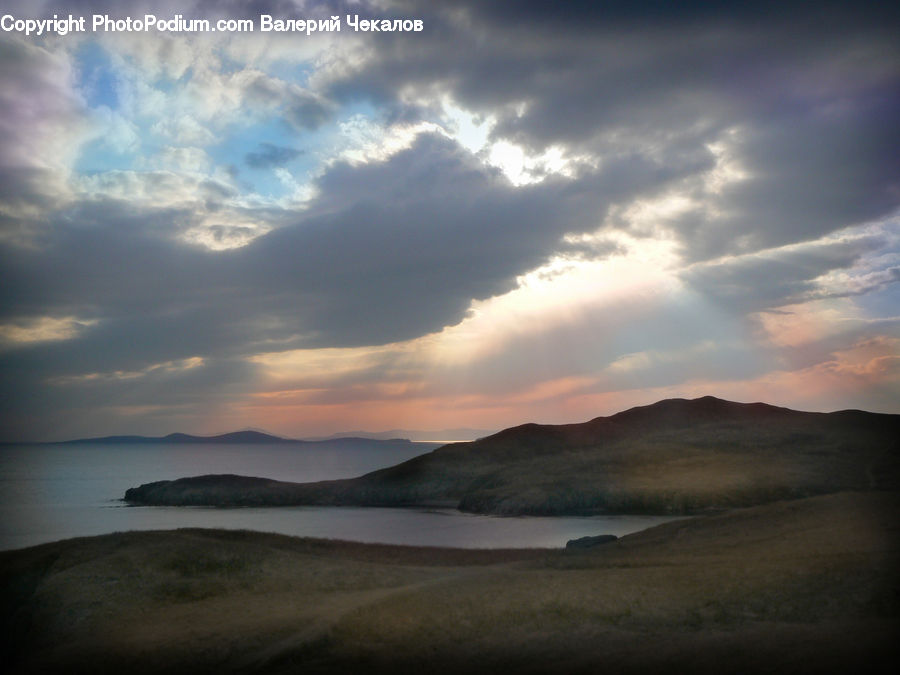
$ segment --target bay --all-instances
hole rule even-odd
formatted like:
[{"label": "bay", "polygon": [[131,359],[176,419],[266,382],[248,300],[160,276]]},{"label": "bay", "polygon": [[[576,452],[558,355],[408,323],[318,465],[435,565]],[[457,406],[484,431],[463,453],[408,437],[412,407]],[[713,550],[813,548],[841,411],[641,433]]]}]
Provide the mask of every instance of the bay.
[{"label": "bay", "polygon": [[125,490],[146,482],[213,473],[229,473],[300,482],[352,477],[398,463],[432,449],[439,444],[415,443],[388,447],[336,443],[308,445],[276,444],[84,444],[74,445],[13,445],[0,447],[0,550],[10,550],[68,538],[134,530],[153,530],[192,527],[240,529],[376,543],[481,548],[560,547],[570,538],[599,534],[625,535],[674,518],[661,516],[507,517],[466,514],[450,509],[327,507],[216,508],[212,507],[135,507],[121,502]]}]

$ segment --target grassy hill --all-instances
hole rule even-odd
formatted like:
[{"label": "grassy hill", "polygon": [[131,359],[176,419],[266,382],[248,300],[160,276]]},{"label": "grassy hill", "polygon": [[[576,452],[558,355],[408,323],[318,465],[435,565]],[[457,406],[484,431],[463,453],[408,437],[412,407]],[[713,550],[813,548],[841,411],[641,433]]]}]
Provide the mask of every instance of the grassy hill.
[{"label": "grassy hill", "polygon": [[897,493],[865,492],[813,497],[667,523],[588,551],[546,550],[463,550],[356,544],[249,532],[198,530],[123,533],[54,543],[0,554],[0,636],[4,666],[10,673],[320,673],[618,673],[893,673],[897,663],[900,610],[900,555]]},{"label": "grassy hill", "polygon": [[605,513],[690,514],[848,490],[895,490],[900,488],[900,416],[854,411],[827,413],[800,412],[759,403],[743,404],[706,397],[693,400],[671,399],[578,424],[562,425],[525,424],[473,442],[450,444],[403,463],[353,479],[299,484],[236,476],[205,476],[153,483],[128,490],[125,499],[134,504],[181,505],[259,505],[324,504],[391,506],[442,504],[477,513],[551,515]]}]

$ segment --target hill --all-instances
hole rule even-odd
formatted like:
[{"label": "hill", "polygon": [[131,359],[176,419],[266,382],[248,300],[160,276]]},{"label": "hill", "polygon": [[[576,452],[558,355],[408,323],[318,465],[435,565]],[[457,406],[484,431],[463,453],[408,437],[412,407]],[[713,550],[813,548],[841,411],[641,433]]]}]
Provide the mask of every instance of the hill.
[{"label": "hill", "polygon": [[693,400],[671,399],[578,424],[562,425],[524,424],[472,442],[450,444],[400,464],[351,479],[298,485],[259,478],[206,476],[153,483],[128,490],[124,499],[135,504],[182,505],[266,505],[311,504],[386,506],[456,505],[461,510],[480,513],[549,515],[607,513],[695,513],[849,490],[900,489],[900,416],[850,410],[831,413],[801,412],[760,403],[744,404],[708,397]]},{"label": "hill", "polygon": [[305,438],[305,440],[315,441],[330,440],[348,437],[353,437],[385,440],[399,438],[409,439],[413,441],[428,442],[443,439],[451,439],[455,441],[463,441],[474,440],[496,432],[492,430],[465,428],[448,428],[450,429],[430,430],[395,429],[380,432],[358,431],[342,432],[326,436]]},{"label": "hill", "polygon": [[661,525],[591,550],[470,550],[403,547],[293,538],[274,534],[219,530],[121,533],[54,543],[0,554],[0,639],[6,673],[321,673],[641,673],[894,673],[900,601],[897,495],[871,492],[838,494],[777,503]]},{"label": "hill", "polygon": [[[173,433],[159,437],[132,435],[119,435],[63,441],[59,444],[291,444],[304,445],[365,444],[379,446],[386,444],[408,444],[414,441],[404,438],[387,438],[381,439],[350,436],[338,436],[317,440],[304,440],[284,438],[253,430],[246,430],[211,436],[200,436],[182,433]],[[434,442],[429,446],[434,447]]]},{"label": "hill", "polygon": [[120,435],[62,441],[61,444],[94,444],[169,443],[205,443],[209,444],[228,443],[302,443],[303,441],[282,438],[262,432],[250,430],[246,430],[211,436],[200,436],[182,433],[172,433],[165,436],[156,437],[135,435]]}]

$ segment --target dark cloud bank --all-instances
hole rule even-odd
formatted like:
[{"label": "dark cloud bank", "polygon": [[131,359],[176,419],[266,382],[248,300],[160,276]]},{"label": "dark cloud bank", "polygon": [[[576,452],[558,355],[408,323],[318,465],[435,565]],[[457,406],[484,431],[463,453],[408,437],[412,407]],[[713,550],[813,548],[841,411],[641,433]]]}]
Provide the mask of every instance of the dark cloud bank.
[{"label": "dark cloud bank", "polygon": [[[77,109],[36,49],[8,39],[1,43],[0,199],[5,233],[31,228],[29,243],[8,235],[0,244],[0,323],[23,325],[40,317],[71,317],[97,321],[71,340],[8,345],[0,355],[4,409],[0,437],[28,435],[41,406],[81,406],[49,383],[80,374],[142,371],[156,364],[199,356],[207,361],[193,373],[150,375],[139,398],[147,402],[161,389],[187,397],[252,379],[243,355],[297,347],[374,345],[413,338],[460,322],[471,302],[513,289],[516,278],[565,248],[562,235],[631,224],[608,219],[612,208],[677,187],[706,205],[664,225],[688,261],[702,264],[684,276],[699,292],[747,311],[777,307],[809,291],[809,282],[829,270],[846,267],[872,247],[818,249],[802,261],[743,258],[739,266],[702,263],[721,256],[816,239],[836,230],[887,216],[900,206],[900,23],[886,4],[813,4],[571,3],[564,11],[547,3],[484,2],[398,3],[393,14],[425,18],[427,32],[405,36],[371,36],[369,57],[322,80],[313,126],[340,103],[368,100],[390,119],[427,119],[435,110],[410,103],[438,90],[472,111],[497,119],[493,134],[538,152],[554,145],[585,159],[570,176],[551,176],[539,184],[517,187],[453,141],[435,134],[422,134],[411,147],[382,162],[359,165],[336,163],[317,180],[318,193],[306,209],[246,213],[275,228],[243,248],[214,252],[183,243],[175,236],[196,217],[175,207],[153,208],[123,199],[77,198],[61,208],[48,192],[46,172],[23,157],[23,137],[48,117],[77,118]],[[715,148],[725,148],[747,177],[713,192],[707,181],[716,161]],[[298,150],[270,145],[246,156],[250,167],[274,167],[296,158]],[[128,396],[126,383],[91,383],[78,392]],[[184,380],[167,389],[166,378]]]}]

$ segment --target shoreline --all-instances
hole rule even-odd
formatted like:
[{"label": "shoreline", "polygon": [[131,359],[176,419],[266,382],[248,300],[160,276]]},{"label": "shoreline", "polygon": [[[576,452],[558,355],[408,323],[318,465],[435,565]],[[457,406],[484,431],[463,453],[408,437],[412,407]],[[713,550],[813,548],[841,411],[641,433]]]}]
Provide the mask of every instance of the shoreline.
[{"label": "shoreline", "polygon": [[[503,516],[464,513],[452,508],[418,507],[301,506],[297,507],[209,506],[128,506],[118,503],[111,512],[100,511],[99,515],[111,514],[124,516],[98,521],[94,519],[95,506],[85,508],[78,517],[69,518],[71,527],[57,528],[56,536],[45,536],[24,530],[7,532],[0,540],[0,551],[12,551],[74,538],[103,535],[126,531],[160,531],[182,529],[244,530],[298,537],[330,538],[356,542],[392,545],[419,545],[469,549],[478,548],[556,548],[564,546],[567,540],[602,532],[623,536],[683,517],[677,516],[644,516],[614,515],[586,516]],[[82,520],[91,526],[77,527]]]},{"label": "shoreline", "polygon": [[[151,482],[127,489],[121,501],[129,506],[208,507],[230,508],[251,507],[272,508],[314,506],[415,509],[442,508],[475,515],[553,517],[626,516],[681,516],[710,515],[785,500],[806,498],[846,491],[838,486],[808,486],[770,485],[726,491],[691,490],[682,486],[667,489],[633,490],[594,488],[585,487],[578,490],[559,488],[540,492],[539,499],[528,493],[519,493],[501,502],[490,499],[480,500],[472,497],[473,492],[462,492],[459,497],[439,498],[428,495],[427,489],[414,485],[397,486],[380,482],[380,475],[405,466],[399,465],[354,478],[299,483],[259,477],[230,474],[210,474]],[[421,491],[427,493],[422,497],[415,496]],[[420,460],[428,455],[423,455],[410,461]]]}]

